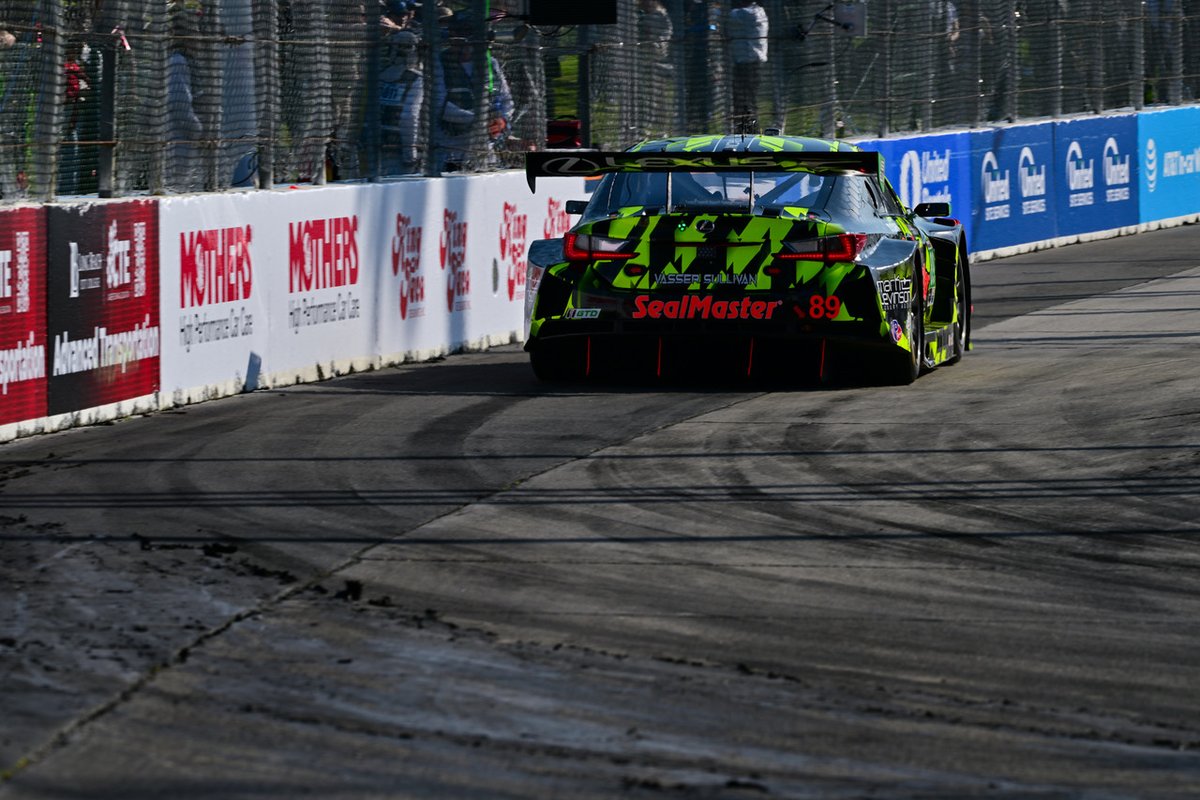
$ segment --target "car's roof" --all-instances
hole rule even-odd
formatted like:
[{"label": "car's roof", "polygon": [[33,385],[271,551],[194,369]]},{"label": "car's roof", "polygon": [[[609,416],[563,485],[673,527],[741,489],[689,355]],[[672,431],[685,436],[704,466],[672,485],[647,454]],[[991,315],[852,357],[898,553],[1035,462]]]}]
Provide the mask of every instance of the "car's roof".
[{"label": "car's roof", "polygon": [[794,151],[825,152],[836,151],[858,151],[859,147],[850,143],[837,140],[792,136],[745,134],[735,134],[727,135],[713,134],[705,135],[667,138],[642,142],[629,149],[635,152],[769,152]]}]

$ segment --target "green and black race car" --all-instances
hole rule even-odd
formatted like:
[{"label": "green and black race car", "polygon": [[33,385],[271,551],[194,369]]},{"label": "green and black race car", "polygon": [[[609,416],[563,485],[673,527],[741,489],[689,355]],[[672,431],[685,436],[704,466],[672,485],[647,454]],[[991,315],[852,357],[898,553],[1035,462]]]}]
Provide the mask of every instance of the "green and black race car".
[{"label": "green and black race car", "polygon": [[645,142],[625,152],[572,151],[528,153],[526,167],[530,187],[543,176],[602,176],[588,201],[569,201],[567,210],[582,217],[563,238],[537,242],[529,249],[526,346],[536,375],[545,380],[575,379],[602,373],[668,375],[684,370],[762,377],[825,380],[841,375],[900,384],[911,383],[922,371],[960,360],[970,344],[970,279],[964,231],[944,203],[921,204],[913,212],[905,208],[882,174],[881,156],[842,142],[784,136],[717,135]]}]

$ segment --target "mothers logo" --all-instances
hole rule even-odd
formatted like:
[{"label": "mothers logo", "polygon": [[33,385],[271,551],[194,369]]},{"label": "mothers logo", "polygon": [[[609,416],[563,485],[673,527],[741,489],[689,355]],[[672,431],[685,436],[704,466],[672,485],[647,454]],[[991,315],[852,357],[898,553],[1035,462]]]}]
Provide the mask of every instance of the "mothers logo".
[{"label": "mothers logo", "polygon": [[357,242],[358,217],[350,216],[289,223],[289,294],[357,284],[359,275],[359,254]]},{"label": "mothers logo", "polygon": [[180,308],[186,308],[250,299],[253,283],[253,269],[250,246],[253,237],[251,225],[239,227],[193,231],[180,234]]}]

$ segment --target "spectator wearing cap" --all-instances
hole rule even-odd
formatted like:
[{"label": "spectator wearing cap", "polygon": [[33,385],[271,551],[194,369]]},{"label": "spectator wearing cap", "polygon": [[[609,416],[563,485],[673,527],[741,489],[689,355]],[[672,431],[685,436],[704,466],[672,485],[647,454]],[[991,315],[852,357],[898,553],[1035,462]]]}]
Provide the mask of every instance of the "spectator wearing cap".
[{"label": "spectator wearing cap", "polygon": [[[475,76],[475,48],[482,43],[472,41],[472,23],[463,13],[450,18],[446,46],[435,61],[433,109],[438,132],[436,158],[439,171],[454,171],[462,169],[473,163],[495,164],[495,145],[506,137],[515,107],[508,83],[500,64],[490,53],[486,54],[487,73]],[[487,120],[477,120],[477,109],[486,108]]]},{"label": "spectator wearing cap", "polygon": [[416,4],[407,0],[387,0],[383,5],[383,14],[380,21],[383,28],[383,33],[385,37],[393,33],[401,31],[407,31],[413,28]]}]

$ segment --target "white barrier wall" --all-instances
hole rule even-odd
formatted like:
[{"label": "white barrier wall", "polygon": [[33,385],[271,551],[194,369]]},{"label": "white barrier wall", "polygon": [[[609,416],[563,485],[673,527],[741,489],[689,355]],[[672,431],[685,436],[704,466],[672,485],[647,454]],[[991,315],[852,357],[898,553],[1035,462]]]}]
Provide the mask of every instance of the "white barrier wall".
[{"label": "white barrier wall", "polygon": [[543,181],[536,196],[530,192],[521,173],[175,198],[160,200],[161,318],[163,322],[161,406],[170,406],[256,388],[320,379],[350,371],[519,340],[522,330],[527,247],[531,239],[562,235],[570,223],[563,209],[565,200],[584,197],[583,180]]}]

